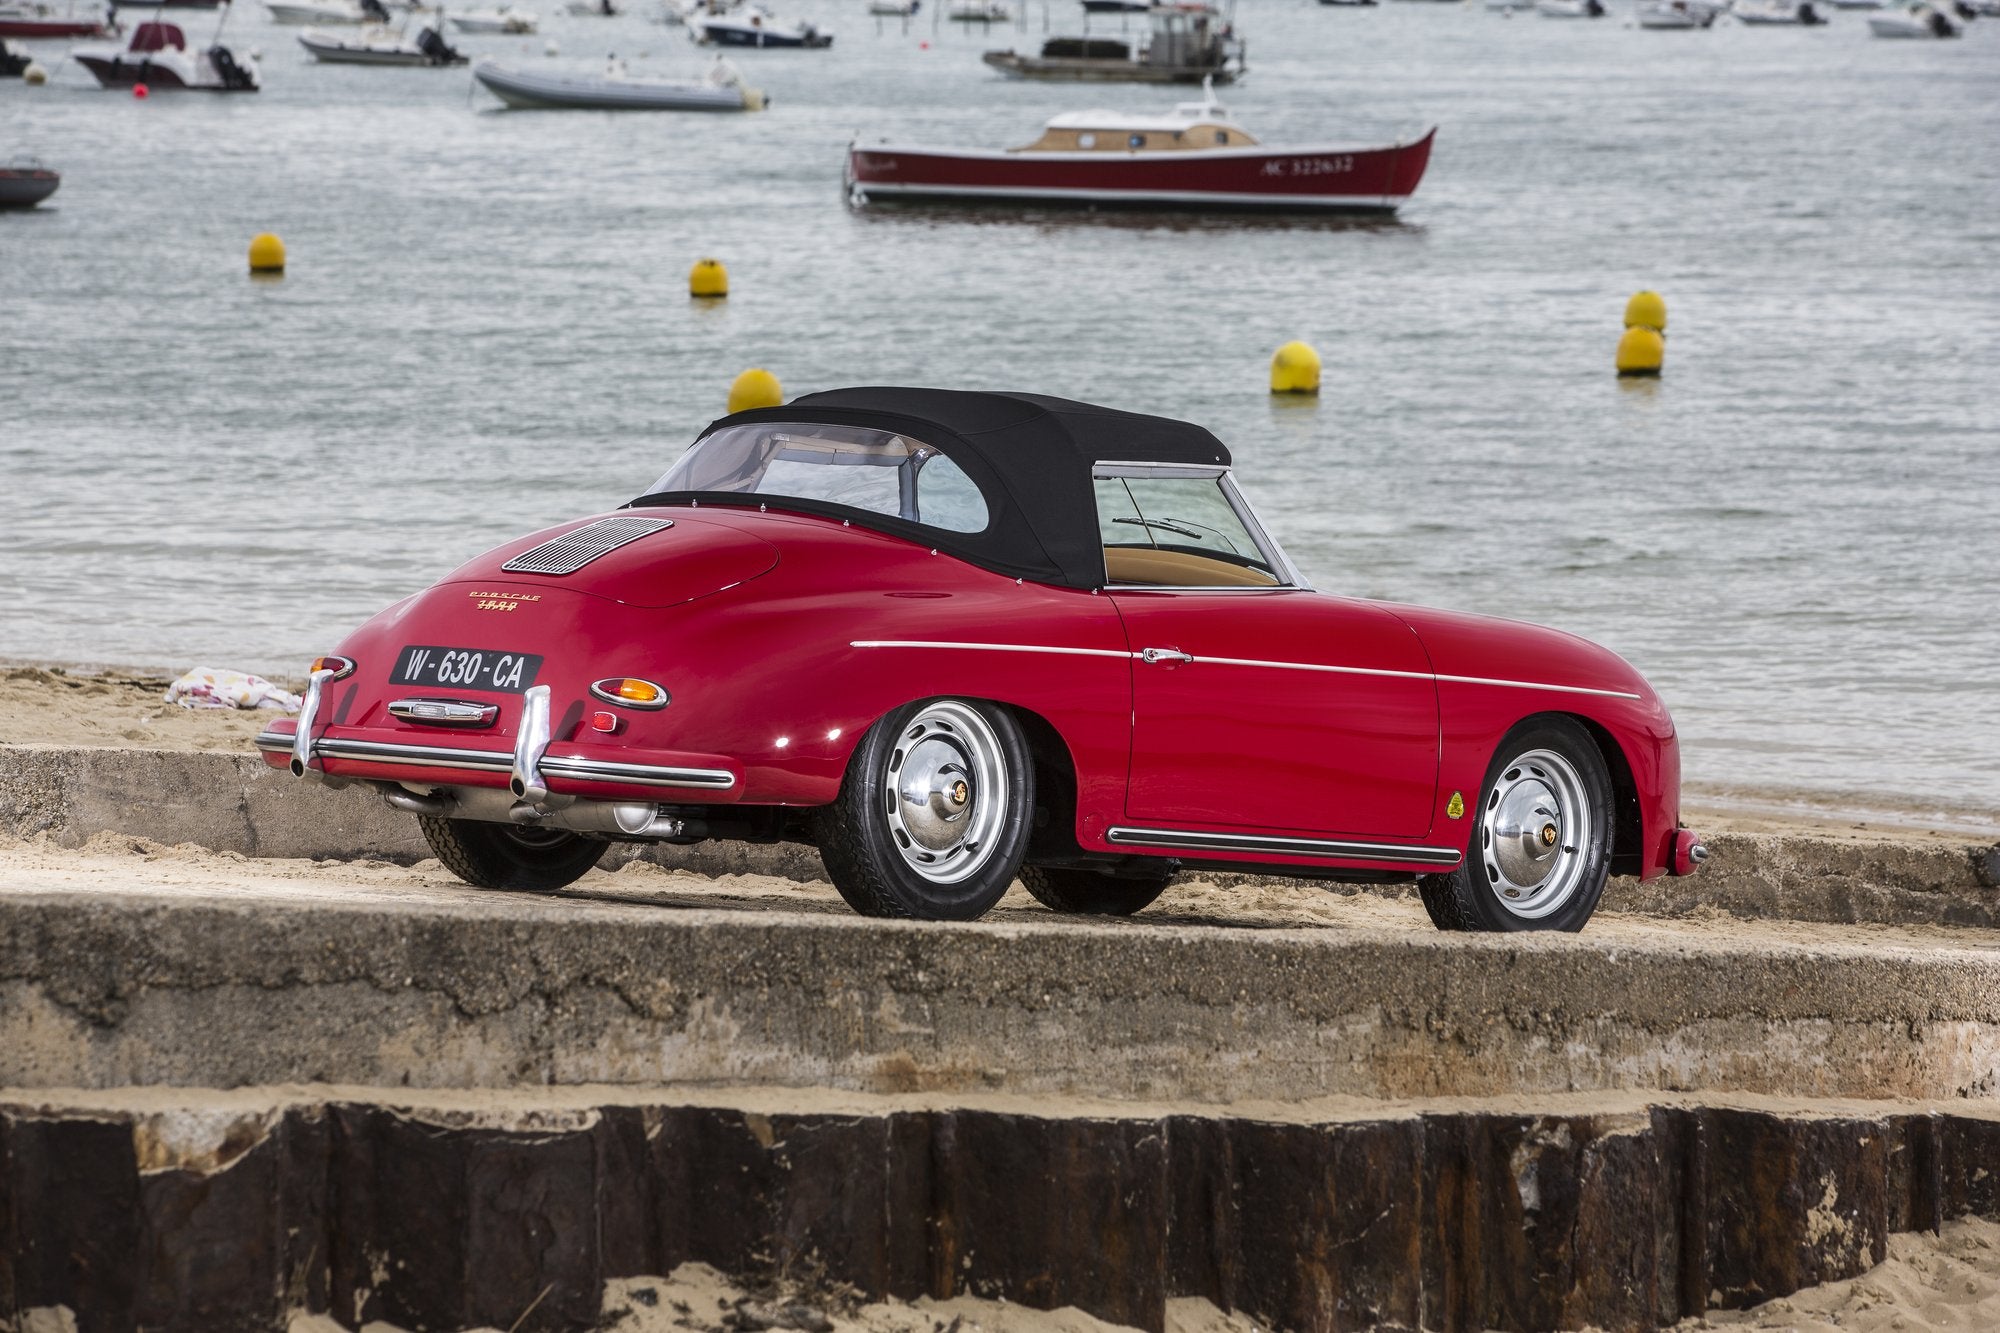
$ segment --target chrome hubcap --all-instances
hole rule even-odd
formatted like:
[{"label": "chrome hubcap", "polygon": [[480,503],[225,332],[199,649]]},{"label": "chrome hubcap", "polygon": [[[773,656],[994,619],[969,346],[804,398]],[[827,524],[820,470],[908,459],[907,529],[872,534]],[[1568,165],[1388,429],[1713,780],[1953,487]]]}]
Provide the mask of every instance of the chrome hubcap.
[{"label": "chrome hubcap", "polygon": [[1560,909],[1581,888],[1590,850],[1596,843],[1595,812],[1591,809],[1581,777],[1571,762],[1553,751],[1537,750],[1520,755],[1501,772],[1488,796],[1480,824],[1481,860],[1486,877],[1499,903],[1515,916],[1540,919]]},{"label": "chrome hubcap", "polygon": [[984,718],[963,703],[941,702],[927,706],[901,730],[890,756],[882,790],[891,838],[904,861],[926,879],[942,884],[958,883],[976,873],[992,858],[1008,799],[1008,783],[998,738]]}]

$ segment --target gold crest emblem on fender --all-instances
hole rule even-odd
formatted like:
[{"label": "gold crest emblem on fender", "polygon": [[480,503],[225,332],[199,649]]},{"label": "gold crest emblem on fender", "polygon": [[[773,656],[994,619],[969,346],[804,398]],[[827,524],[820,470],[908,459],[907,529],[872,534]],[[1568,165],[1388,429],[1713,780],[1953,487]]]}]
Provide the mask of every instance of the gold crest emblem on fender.
[{"label": "gold crest emblem on fender", "polygon": [[1464,815],[1465,806],[1461,791],[1453,791],[1446,806],[1446,813],[1449,818],[1455,820],[1460,818]]}]

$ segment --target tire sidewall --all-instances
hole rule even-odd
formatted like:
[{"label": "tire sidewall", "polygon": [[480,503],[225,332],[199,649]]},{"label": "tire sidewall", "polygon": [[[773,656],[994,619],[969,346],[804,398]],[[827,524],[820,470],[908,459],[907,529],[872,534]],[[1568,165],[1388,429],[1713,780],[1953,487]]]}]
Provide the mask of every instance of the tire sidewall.
[{"label": "tire sidewall", "polygon": [[[1579,931],[1594,913],[1608,878],[1615,812],[1609,773],[1596,743],[1581,725],[1563,716],[1544,716],[1526,720],[1509,731],[1496,748],[1482,782],[1461,869],[1454,873],[1463,903],[1478,929],[1493,931]],[[1543,917],[1520,917],[1508,909],[1485,873],[1481,842],[1486,807],[1499,778],[1522,754],[1539,749],[1553,750],[1569,761],[1585,784],[1592,807],[1595,836],[1578,889],[1561,908]]]},{"label": "tire sidewall", "polygon": [[[900,913],[923,920],[974,920],[990,909],[1011,885],[1024,858],[1031,833],[1034,801],[1033,768],[1024,733],[1005,708],[985,701],[948,696],[936,696],[911,702],[885,715],[867,734],[849,771],[850,791],[842,793],[862,836],[861,852],[870,878]],[[1007,775],[1009,798],[996,838],[998,844],[981,869],[963,881],[946,884],[930,880],[911,867],[896,850],[881,796],[888,763],[907,725],[926,708],[942,702],[955,702],[978,713],[993,731]]]}]

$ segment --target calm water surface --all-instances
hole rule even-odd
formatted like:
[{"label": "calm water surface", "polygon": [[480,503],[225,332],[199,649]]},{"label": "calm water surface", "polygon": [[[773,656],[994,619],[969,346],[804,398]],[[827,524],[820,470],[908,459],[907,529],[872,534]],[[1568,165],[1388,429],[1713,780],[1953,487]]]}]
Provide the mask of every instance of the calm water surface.
[{"label": "calm water surface", "polygon": [[[1346,11],[1293,0],[1242,0],[1252,74],[1227,100],[1267,142],[1390,136],[1434,120],[1442,128],[1428,178],[1397,224],[1322,226],[1030,214],[848,211],[839,188],[842,148],[856,132],[989,145],[1026,142],[1049,114],[1090,105],[1157,109],[1185,92],[1005,83],[977,61],[984,46],[1038,44],[1044,15],[989,33],[868,19],[861,0],[799,0],[790,10],[839,32],[831,52],[744,52],[737,62],[776,102],[766,115],[715,117],[502,112],[459,71],[318,68],[254,5],[230,19],[231,40],[263,51],[266,92],[247,98],[102,93],[49,42],[50,87],[0,83],[0,153],[36,151],[66,174],[52,207],[0,222],[0,656],[183,667],[197,662],[289,672],[380,606],[518,531],[629,499],[717,414],[736,371],[764,364],[794,393],[862,381],[1029,388],[1199,419],[1232,444],[1246,489],[1321,588],[1543,620],[1603,641],[1644,669],[1676,712],[1695,782],[1847,793],[1976,815],[2000,810],[2000,166],[2000,22],[1978,21],[1962,43],[1873,41],[1853,13],[1819,29],[1644,33],[1618,18],[1568,23],[1425,3]],[[706,58],[657,22],[552,16],[539,38],[454,38],[472,51],[596,61],[613,50],[637,67],[692,76]],[[1648,284],[1667,294],[1673,327],[1665,380],[1621,386],[1608,371],[1625,296]],[[1270,349],[1294,336],[1317,344],[1328,369],[1317,405],[1275,405],[1263,391]],[[685,299],[685,270],[704,253],[728,262],[736,295],[712,308]],[[284,236],[293,269],[276,284],[245,279],[243,247],[261,229]],[[203,43],[212,17],[179,19]]]}]

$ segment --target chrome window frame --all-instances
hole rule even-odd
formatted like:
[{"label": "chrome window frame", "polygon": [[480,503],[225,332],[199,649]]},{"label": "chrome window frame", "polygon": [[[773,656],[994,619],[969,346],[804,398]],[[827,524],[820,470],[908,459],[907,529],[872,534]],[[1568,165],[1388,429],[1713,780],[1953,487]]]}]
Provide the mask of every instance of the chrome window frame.
[{"label": "chrome window frame", "polygon": [[1108,582],[1108,568],[1099,590],[1108,592],[1269,594],[1290,591],[1312,591],[1312,586],[1270,534],[1234,482],[1232,468],[1224,465],[1173,464],[1110,460],[1093,463],[1092,480],[1127,478],[1188,478],[1213,479],[1264,559],[1282,578],[1278,584],[1268,587],[1236,585],[1182,586],[1142,584],[1128,585]]}]

